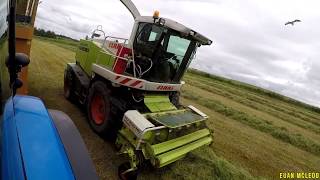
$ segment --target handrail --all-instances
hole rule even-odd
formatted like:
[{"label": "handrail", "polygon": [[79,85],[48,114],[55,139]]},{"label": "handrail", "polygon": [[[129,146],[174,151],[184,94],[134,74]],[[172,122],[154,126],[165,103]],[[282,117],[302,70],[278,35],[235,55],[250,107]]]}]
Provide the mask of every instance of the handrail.
[{"label": "handrail", "polygon": [[124,40],[124,42],[119,44],[124,44],[129,40],[125,38],[116,37],[112,36],[105,36],[104,41],[102,45],[103,48],[105,44],[105,43],[107,40],[107,38],[111,38],[115,39]]},{"label": "handrail", "polygon": [[[103,34],[104,38],[106,38],[106,35],[102,28],[102,25],[98,25],[96,29],[92,32],[92,35],[91,37],[93,40],[94,36],[93,36],[96,31],[104,33]],[[99,28],[100,26],[100,30]]]},{"label": "handrail", "polygon": [[133,61],[130,59],[126,58],[119,56],[118,56],[114,54],[108,53],[110,52],[105,51],[105,53],[114,57],[124,60],[129,61]]},{"label": "handrail", "polygon": [[[126,61],[128,62],[132,61],[133,63],[133,76],[136,77],[136,69],[135,69],[136,67],[134,57],[134,53],[133,48],[131,49],[132,55],[132,59],[130,59],[118,56],[114,54],[107,52],[105,53],[112,56],[116,58],[118,58]],[[105,49],[105,45],[108,38],[113,39],[124,40],[124,42],[123,43],[117,42],[117,43],[122,45],[121,50],[120,48],[120,53],[119,53],[120,55],[122,51],[124,47],[124,46],[128,40],[127,38],[116,37],[112,36],[106,36],[104,39],[104,40],[102,44],[102,48]],[[114,62],[114,67],[117,63],[118,59],[117,59],[115,63]],[[115,67],[111,68],[114,69],[114,68]]]},{"label": "handrail", "polygon": [[117,37],[113,36],[106,36],[105,39],[107,38],[111,38],[125,40],[129,40],[126,38]]}]

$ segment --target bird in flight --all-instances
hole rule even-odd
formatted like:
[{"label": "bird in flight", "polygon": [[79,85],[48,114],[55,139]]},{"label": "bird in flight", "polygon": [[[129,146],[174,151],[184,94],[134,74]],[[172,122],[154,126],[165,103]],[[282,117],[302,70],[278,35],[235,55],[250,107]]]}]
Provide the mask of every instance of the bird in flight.
[{"label": "bird in flight", "polygon": [[286,23],[284,24],[287,25],[291,24],[292,26],[297,22],[301,22],[301,20],[297,19],[296,20],[290,21],[289,21]]}]

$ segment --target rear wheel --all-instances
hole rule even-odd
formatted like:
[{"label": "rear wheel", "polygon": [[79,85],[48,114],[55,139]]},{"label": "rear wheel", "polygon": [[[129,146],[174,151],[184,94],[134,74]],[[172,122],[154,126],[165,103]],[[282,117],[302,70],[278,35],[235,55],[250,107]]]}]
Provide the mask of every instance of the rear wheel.
[{"label": "rear wheel", "polygon": [[110,138],[113,138],[114,130],[112,127],[111,112],[110,91],[105,83],[101,81],[97,81],[92,84],[92,85],[89,91],[88,101],[87,106],[87,111],[90,125],[94,131],[100,135],[105,135]]}]

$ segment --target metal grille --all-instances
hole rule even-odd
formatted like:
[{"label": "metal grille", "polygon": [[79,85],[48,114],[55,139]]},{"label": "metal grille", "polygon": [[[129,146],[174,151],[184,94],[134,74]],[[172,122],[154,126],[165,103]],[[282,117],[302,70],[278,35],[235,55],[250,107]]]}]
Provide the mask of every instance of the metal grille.
[{"label": "metal grille", "polygon": [[204,119],[203,117],[190,111],[185,111],[181,112],[171,113],[166,114],[156,115],[152,116],[153,119],[158,122],[170,128],[174,128],[201,121],[205,120]]}]

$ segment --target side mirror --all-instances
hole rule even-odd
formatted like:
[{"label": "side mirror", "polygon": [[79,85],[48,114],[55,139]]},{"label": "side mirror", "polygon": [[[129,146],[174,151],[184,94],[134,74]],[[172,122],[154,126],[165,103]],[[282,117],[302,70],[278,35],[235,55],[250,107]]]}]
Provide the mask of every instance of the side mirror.
[{"label": "side mirror", "polygon": [[[26,54],[22,53],[16,53],[15,56],[15,62],[18,67],[23,67],[27,66],[30,62],[30,60],[28,56]],[[8,68],[12,68],[13,62],[8,60],[10,59],[8,58],[7,58],[5,63]]]},{"label": "side mirror", "polygon": [[7,58],[5,63],[9,71],[10,77],[10,81],[9,85],[12,89],[13,93],[13,97],[16,93],[16,90],[21,87],[22,87],[23,83],[19,78],[18,80],[18,72],[20,72],[22,67],[23,67],[27,66],[30,62],[30,60],[28,56],[26,54],[22,53],[16,53],[14,59],[15,60],[10,59],[9,57]]},{"label": "side mirror", "polygon": [[95,33],[93,33],[91,37],[92,38],[96,37],[100,37],[102,35]]}]

